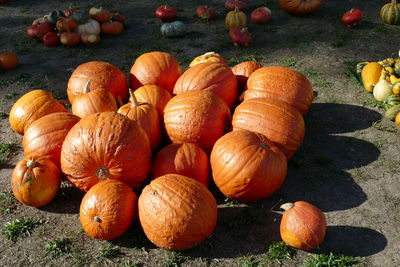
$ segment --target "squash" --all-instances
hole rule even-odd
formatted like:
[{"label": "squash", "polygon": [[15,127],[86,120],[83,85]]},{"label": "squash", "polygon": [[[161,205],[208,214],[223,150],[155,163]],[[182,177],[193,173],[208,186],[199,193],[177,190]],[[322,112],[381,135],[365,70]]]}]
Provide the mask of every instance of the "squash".
[{"label": "squash", "polygon": [[395,95],[399,95],[400,93],[400,79],[399,81],[394,83],[392,87],[392,93]]},{"label": "squash", "polygon": [[395,74],[399,75],[400,73],[400,59],[396,59],[395,61],[394,68]]},{"label": "squash", "polygon": [[387,74],[384,72],[379,81],[375,86],[373,90],[373,94],[374,98],[378,101],[384,101],[388,95],[392,93],[392,85],[386,80]]},{"label": "squash", "polygon": [[388,119],[394,121],[397,116],[397,115],[400,111],[400,104],[396,104],[398,105],[395,105],[387,109],[385,113],[385,117],[388,118]]},{"label": "squash", "polygon": [[208,62],[214,62],[224,64],[228,66],[228,64],[225,60],[220,54],[213,52],[206,52],[206,53],[196,57],[196,58],[193,59],[189,65],[189,67],[192,67],[198,64]]},{"label": "squash", "polygon": [[241,92],[246,90],[247,88],[247,81],[250,75],[256,70],[263,67],[260,63],[253,61],[246,61],[238,64],[233,67],[232,70],[233,72],[236,77],[238,84],[238,86]]},{"label": "squash", "polygon": [[88,19],[86,23],[78,25],[76,29],[76,30],[79,35],[85,34],[90,34],[99,35],[101,31],[101,27],[99,23],[95,20],[91,19]]},{"label": "squash", "polygon": [[280,234],[284,242],[290,246],[305,250],[311,250],[316,248],[324,241],[327,225],[326,217],[322,211],[310,203],[303,201],[297,201],[298,202],[284,204],[280,207],[286,211],[284,211],[280,225]]},{"label": "squash", "polygon": [[186,27],[184,23],[180,21],[176,21],[169,23],[165,23],[161,25],[160,31],[162,35],[163,36],[169,38],[175,37],[179,37],[183,36],[186,32]]},{"label": "squash", "polygon": [[400,112],[398,112],[395,118],[395,124],[398,126],[400,126]]},{"label": "squash", "polygon": [[361,75],[362,69],[370,62],[360,62],[356,64],[356,73],[359,75]]},{"label": "squash", "polygon": [[389,94],[384,100],[383,102],[383,106],[385,110],[387,110],[396,105],[400,104],[400,95]]},{"label": "squash", "polygon": [[381,65],[376,62],[371,62],[364,66],[364,67],[361,72],[361,76],[364,88],[366,91],[372,93],[374,87],[379,80],[383,68],[382,65]]},{"label": "squash", "polygon": [[86,45],[94,45],[100,42],[100,40],[101,40],[99,35],[89,34],[85,33],[81,35],[81,41]]},{"label": "squash", "polygon": [[398,4],[396,0],[392,0],[391,2],[386,4],[381,8],[380,12],[380,16],[383,22],[387,24],[396,25],[400,23],[400,4]]},{"label": "squash", "polygon": [[101,32],[105,34],[114,35],[119,35],[123,30],[123,25],[121,22],[117,21],[110,21],[108,22],[103,22],[101,25]]},{"label": "squash", "polygon": [[225,19],[225,26],[227,30],[230,30],[231,28],[240,26],[245,27],[247,26],[247,19],[246,14],[242,11],[240,11],[236,6],[235,10],[228,12]]},{"label": "squash", "polygon": [[80,36],[79,34],[75,32],[67,31],[68,32],[63,32],[60,36],[60,42],[65,45],[68,46],[75,46],[79,44],[81,40]]},{"label": "squash", "polygon": [[78,24],[82,24],[86,23],[89,19],[89,14],[87,10],[80,9],[78,10],[74,10],[71,16],[74,20],[78,22]]},{"label": "squash", "polygon": [[[159,116],[160,120],[164,121],[163,120],[164,113],[164,109],[166,105],[172,97],[170,93],[166,90],[159,86],[155,85],[146,85],[141,87],[134,91],[134,94],[138,101],[141,102],[148,103],[152,105],[157,109]],[[132,98],[128,100],[132,102]]]},{"label": "squash", "polygon": [[289,13],[293,15],[299,16],[303,16],[311,14],[319,10],[323,0],[278,0],[279,4],[282,9]]},{"label": "squash", "polygon": [[63,11],[59,10],[60,9],[56,9],[52,11],[49,14],[44,16],[44,19],[51,23],[52,25],[56,25],[57,21],[62,18],[65,18],[66,16]]},{"label": "squash", "polygon": [[145,234],[150,241],[157,246],[169,250],[181,250],[188,249],[195,246],[207,238],[213,231],[216,225],[217,219],[217,203],[213,196],[204,185],[192,179],[182,175],[174,174],[167,174],[154,180],[143,189],[138,201],[138,206],[139,220]]},{"label": "squash", "polygon": [[19,62],[19,58],[18,57],[15,53],[2,53],[4,54],[0,54],[0,68],[6,69],[7,70],[12,69],[18,66]]}]

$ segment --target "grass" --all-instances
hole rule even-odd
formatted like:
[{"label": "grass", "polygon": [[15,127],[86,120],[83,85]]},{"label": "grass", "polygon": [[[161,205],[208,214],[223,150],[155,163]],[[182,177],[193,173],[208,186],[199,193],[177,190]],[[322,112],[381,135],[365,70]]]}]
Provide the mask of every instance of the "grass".
[{"label": "grass", "polygon": [[336,32],[335,39],[330,42],[330,44],[331,46],[336,48],[344,46],[348,38],[348,35],[346,31],[344,30],[340,30]]},{"label": "grass", "polygon": [[322,74],[322,72],[317,70],[311,69],[303,69],[305,70],[301,71],[305,76],[310,77],[314,76],[318,76]]},{"label": "grass", "polygon": [[99,249],[97,254],[96,257],[97,260],[103,260],[113,258],[121,254],[118,246],[114,246],[112,243],[108,243],[108,241],[106,244],[102,245]]},{"label": "grass", "polygon": [[377,100],[372,97],[370,97],[362,102],[364,106],[368,106],[378,108],[383,108],[383,102]]},{"label": "grass", "polygon": [[20,237],[30,236],[34,228],[39,225],[43,223],[43,220],[37,220],[29,218],[24,218],[20,219],[16,219],[10,222],[8,222],[3,226],[2,233],[6,238],[12,241],[16,241],[17,238]]},{"label": "grass", "polygon": [[392,125],[387,125],[389,126],[383,125],[382,126],[381,121],[375,121],[377,122],[373,122],[372,125],[374,128],[380,131],[382,131],[394,133],[398,132],[398,128],[396,126]]},{"label": "grass", "polygon": [[342,254],[338,255],[335,255],[332,253],[328,254],[324,254],[314,255],[310,258],[306,259],[303,265],[305,267],[342,267],[353,266],[359,263],[360,261],[359,259],[351,256],[347,256]]},{"label": "grass", "polygon": [[238,201],[227,198],[225,198],[224,203],[226,207],[234,207],[240,204]]},{"label": "grass", "polygon": [[295,250],[287,245],[283,242],[273,242],[272,244],[268,246],[268,251],[266,257],[269,260],[273,260],[278,261],[282,265],[281,260],[286,259],[292,259],[295,253]]},{"label": "grass", "polygon": [[0,166],[6,165],[8,162],[12,154],[15,150],[17,146],[15,143],[0,143]]},{"label": "grass", "polygon": [[7,190],[7,191],[0,192],[0,209],[1,213],[9,214],[13,212],[17,207],[18,203],[17,199],[15,198],[11,190]]},{"label": "grass", "polygon": [[51,258],[56,258],[64,254],[71,253],[73,244],[71,239],[64,237],[60,238],[57,238],[45,244],[44,249],[46,256],[50,257]]},{"label": "grass", "polygon": [[[123,263],[121,266],[122,267],[137,267],[141,266],[141,264],[135,261],[132,261],[128,260],[128,261]],[[118,267],[121,265],[117,265]]]},{"label": "grass", "polygon": [[285,67],[288,67],[297,68],[301,67],[302,64],[294,59],[290,58],[284,60],[282,65]]},{"label": "grass", "polygon": [[173,251],[171,251],[167,253],[167,257],[164,261],[164,262],[163,266],[168,267],[176,267],[180,266],[184,259],[181,254],[181,253]]},{"label": "grass", "polygon": [[239,257],[238,266],[243,267],[255,267],[260,266],[260,261],[255,256],[251,255],[247,256],[242,256],[240,259]]}]

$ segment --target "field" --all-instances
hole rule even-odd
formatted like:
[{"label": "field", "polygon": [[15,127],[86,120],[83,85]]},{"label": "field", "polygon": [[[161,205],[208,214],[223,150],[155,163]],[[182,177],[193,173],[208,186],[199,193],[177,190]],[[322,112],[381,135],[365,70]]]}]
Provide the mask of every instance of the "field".
[{"label": "field", "polygon": [[[13,51],[19,55],[21,63],[15,70],[0,71],[0,206],[0,265],[5,266],[327,266],[400,266],[400,155],[399,128],[383,116],[383,109],[362,87],[349,70],[361,61],[378,61],[388,57],[397,57],[400,42],[399,27],[383,24],[379,17],[379,11],[385,0],[325,1],[317,13],[308,17],[294,17],[282,11],[276,1],[246,1],[250,4],[247,14],[255,7],[265,5],[272,9],[273,19],[268,25],[248,25],[255,41],[248,47],[235,47],[230,41],[223,24],[225,13],[223,1],[168,1],[169,5],[178,7],[179,19],[186,23],[189,32],[182,38],[164,39],[159,32],[161,24],[154,16],[154,11],[164,1],[112,1],[16,0],[0,5],[0,52]],[[74,69],[84,62],[99,60],[114,64],[127,74],[135,59],[141,54],[150,51],[164,51],[173,54],[185,70],[193,58],[208,51],[221,53],[231,66],[246,60],[255,60],[265,65],[277,65],[291,67],[305,74],[314,86],[315,98],[310,110],[305,117],[306,133],[304,141],[294,158],[290,160],[287,178],[280,190],[269,198],[253,203],[239,203],[225,198],[213,184],[210,189],[218,201],[218,224],[212,236],[195,248],[181,252],[172,252],[157,248],[146,238],[137,221],[127,234],[111,242],[94,240],[85,234],[79,222],[79,205],[84,194],[64,180],[56,199],[49,205],[38,209],[19,204],[10,191],[10,176],[15,165],[23,156],[20,136],[10,130],[8,114],[14,102],[28,91],[41,88],[49,91],[58,99],[67,99],[66,90],[68,79]],[[102,6],[112,11],[120,11],[127,16],[126,27],[121,36],[105,37],[94,47],[63,47],[49,48],[25,35],[26,28],[32,21],[56,8],[66,9],[70,6]],[[279,225],[281,216],[277,211],[280,204],[300,200],[309,201],[324,211],[328,220],[327,238],[319,248],[310,252],[289,249],[280,242]],[[352,7],[361,8],[365,14],[361,27],[349,29],[339,21],[343,13]],[[201,21],[194,17],[194,10],[200,3],[216,7],[220,16],[214,21]]]}]

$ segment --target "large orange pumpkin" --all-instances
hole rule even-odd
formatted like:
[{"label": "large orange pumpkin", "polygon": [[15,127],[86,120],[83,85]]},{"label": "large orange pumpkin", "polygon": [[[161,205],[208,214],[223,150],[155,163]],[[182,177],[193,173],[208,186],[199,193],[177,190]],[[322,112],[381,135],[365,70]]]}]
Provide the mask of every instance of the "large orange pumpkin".
[{"label": "large orange pumpkin", "polygon": [[[164,109],[169,100],[172,98],[171,94],[166,90],[156,85],[146,85],[141,87],[134,91],[134,93],[138,101],[141,102],[148,103],[154,106],[157,110],[159,114],[159,118],[163,120]],[[132,102],[131,98],[130,101]]]},{"label": "large orange pumpkin", "polygon": [[172,93],[174,86],[176,81],[182,73],[181,69],[178,62],[171,54],[163,52],[152,52],[148,53],[145,53],[138,57],[135,62],[131,68],[130,73],[130,87],[135,89],[140,87],[144,85],[157,85],[163,88]]},{"label": "large orange pumpkin", "polygon": [[320,7],[323,1],[321,0],[279,0],[278,2],[282,9],[291,14],[299,16],[302,16],[310,14],[318,10]]},{"label": "large orange pumpkin", "polygon": [[109,179],[113,179],[120,180],[135,188],[139,187],[142,182],[146,177],[151,167],[151,153],[149,141],[147,136],[143,129],[135,122],[122,115],[115,112],[102,112],[93,114],[81,119],[68,133],[63,144],[61,152],[61,167],[63,172],[66,176],[75,186],[84,191],[88,191],[92,186],[102,180]]},{"label": "large orange pumpkin", "polygon": [[185,71],[177,81],[174,88],[174,94],[179,94],[187,91],[211,89],[214,93],[223,99],[227,104],[229,108],[232,108],[237,99],[238,91],[237,80],[231,69],[225,64],[210,62],[201,63],[192,67]]},{"label": "large orange pumpkin", "polygon": [[172,98],[168,103],[164,110],[164,121],[166,129],[168,135],[174,143],[194,143],[198,145],[207,152],[210,152],[216,140],[226,132],[230,130],[230,123],[231,117],[229,109],[225,102],[210,90],[203,90],[199,91],[192,91],[184,92]]},{"label": "large orange pumpkin", "polygon": [[180,174],[194,179],[207,186],[209,182],[209,159],[206,153],[197,145],[189,143],[183,143],[181,144],[171,144],[165,147],[158,152],[153,162],[152,171],[153,179],[167,174]]},{"label": "large orange pumpkin", "polygon": [[67,112],[66,108],[62,105],[48,92],[44,90],[34,90],[27,93],[17,100],[10,111],[9,118],[10,123],[12,130],[22,135],[24,134],[26,128],[34,121],[48,114],[56,112]]},{"label": "large orange pumpkin", "polygon": [[192,67],[201,63],[210,62],[214,62],[223,64],[228,65],[224,58],[219,54],[214,52],[207,52],[207,53],[200,55],[193,59],[189,65],[189,67]]},{"label": "large orange pumpkin", "polygon": [[39,207],[43,206],[51,202],[55,197],[61,182],[61,173],[59,168],[51,161],[45,158],[30,158],[28,159],[24,159],[18,162],[12,174],[11,182],[13,194],[21,203],[32,206]]},{"label": "large orange pumpkin", "polygon": [[236,77],[238,82],[238,84],[240,91],[243,91],[247,89],[247,88],[246,84],[249,76],[256,70],[263,67],[260,63],[253,61],[246,61],[238,64],[233,67],[232,70]]},{"label": "large orange pumpkin", "polygon": [[252,99],[244,101],[236,108],[233,115],[232,124],[234,130],[241,129],[249,130],[255,132],[265,135],[270,140],[276,143],[289,160],[292,157],[304,138],[305,130],[305,126],[303,118],[299,112],[289,104],[278,100],[264,98],[266,99]]},{"label": "large orange pumpkin", "polygon": [[91,188],[85,195],[82,200],[80,207],[80,221],[85,232],[90,236],[97,239],[106,240],[114,239],[122,235],[128,230],[136,216],[136,211],[137,199],[136,195],[131,188],[122,182],[114,180],[106,180],[98,183]]},{"label": "large orange pumpkin", "polygon": [[174,174],[167,174],[154,180],[144,188],[139,198],[138,203],[139,217],[140,223],[148,239],[157,246],[170,250],[182,250],[191,248],[207,238],[214,230],[217,220],[217,206],[216,201],[212,195],[204,185],[192,179],[182,175]]},{"label": "large orange pumpkin", "polygon": [[277,66],[272,66],[270,67],[263,67],[253,72],[250,76],[247,82],[247,89],[244,95],[244,100],[255,98],[262,98],[267,97],[281,100],[291,105],[300,111],[300,113],[304,115],[308,110],[313,100],[313,88],[309,80],[301,73],[290,68]]},{"label": "large orange pumpkin", "polygon": [[80,119],[80,118],[70,113],[64,112],[57,112],[46,115],[35,121],[27,127],[22,141],[25,158],[36,157],[46,157],[55,163],[60,169],[60,162],[61,148],[65,138],[69,131]]},{"label": "large orange pumpkin", "polygon": [[126,79],[124,73],[120,69],[113,65],[109,63],[100,61],[91,61],[80,65],[76,68],[69,79],[68,84],[67,92],[70,103],[72,104],[74,100],[77,95],[83,93],[86,84],[90,79],[90,90],[101,88],[108,90],[116,99],[118,104],[120,104],[126,101],[128,95],[128,91]]},{"label": "large orange pumpkin", "polygon": [[287,161],[285,156],[275,144],[262,135],[244,130],[240,130],[228,133],[219,139],[214,146],[210,157],[211,161],[212,175],[215,183],[222,193],[226,196],[233,199],[245,202],[258,200],[266,197],[277,191],[285,179],[287,171]]},{"label": "large orange pumpkin", "polygon": [[282,205],[281,208],[285,210],[280,225],[280,233],[283,241],[287,244],[293,247],[305,250],[310,250],[319,246],[323,241],[325,236],[327,225],[326,217],[320,209],[309,203],[304,201],[298,201],[294,203],[287,203]]}]

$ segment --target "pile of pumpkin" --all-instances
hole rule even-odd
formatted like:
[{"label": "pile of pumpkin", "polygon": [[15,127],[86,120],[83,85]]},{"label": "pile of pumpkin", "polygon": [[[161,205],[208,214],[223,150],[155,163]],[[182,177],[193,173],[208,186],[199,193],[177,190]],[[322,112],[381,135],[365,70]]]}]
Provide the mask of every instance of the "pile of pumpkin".
[{"label": "pile of pumpkin", "polygon": [[372,93],[374,98],[382,103],[385,110],[385,117],[395,122],[396,125],[400,126],[400,58],[387,58],[378,62],[359,62],[356,67],[357,73],[361,78],[364,88],[367,92]]},{"label": "pile of pumpkin", "polygon": [[[255,61],[242,62],[231,69],[221,55],[210,52],[195,58],[184,73],[171,53],[149,52],[138,57],[131,68],[129,76],[129,91],[124,73],[114,65],[98,61],[84,63],[75,69],[68,81],[67,95],[72,107],[72,114],[46,90],[35,90],[23,95],[12,107],[9,118],[12,129],[23,136],[24,159],[17,164],[12,175],[12,190],[17,199],[25,204],[38,207],[48,204],[55,197],[63,175],[76,187],[86,192],[80,207],[80,221],[85,232],[93,238],[110,240],[124,234],[137,216],[146,236],[156,245],[165,249],[180,250],[191,248],[207,238],[213,231],[217,222],[217,202],[208,189],[211,174],[214,183],[226,197],[243,202],[255,201],[269,196],[278,190],[284,181],[287,173],[287,160],[292,157],[302,142],[305,131],[304,117],[313,100],[313,86],[303,74],[286,67],[274,66],[264,67]],[[307,250],[315,248],[323,241],[327,225],[325,215],[316,207],[306,202],[300,201],[281,205],[285,211],[281,223],[281,238],[291,246]]]},{"label": "pile of pumpkin", "polygon": [[81,42],[87,45],[94,45],[100,42],[100,33],[111,35],[119,35],[123,30],[123,24],[125,20],[125,16],[119,13],[111,13],[107,10],[102,8],[93,7],[88,10],[72,8],[62,11],[58,9],[52,11],[43,17],[34,20],[31,26],[27,27],[27,35],[30,37],[37,38],[43,41],[44,45],[51,47],[57,46],[60,43],[67,46],[76,46]]}]

